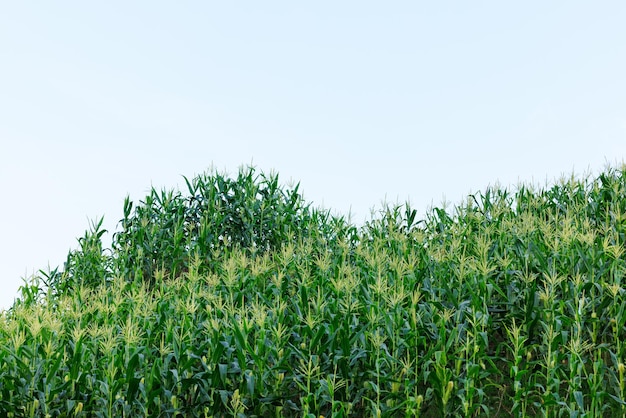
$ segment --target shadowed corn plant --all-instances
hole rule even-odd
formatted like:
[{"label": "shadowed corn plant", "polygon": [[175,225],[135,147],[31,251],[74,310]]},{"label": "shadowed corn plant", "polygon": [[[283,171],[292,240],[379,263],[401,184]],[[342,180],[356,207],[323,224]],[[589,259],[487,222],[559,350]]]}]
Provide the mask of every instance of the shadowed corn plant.
[{"label": "shadowed corn plant", "polygon": [[[626,269],[626,168],[608,168],[596,178],[564,178],[544,189],[522,184],[513,192],[497,187],[472,195],[454,208],[434,208],[420,221],[410,205],[384,207],[379,216],[358,229],[342,218],[309,209],[292,192],[282,192],[271,177],[255,177],[253,171],[242,171],[235,181],[213,174],[188,182],[189,197],[173,192],[154,193],[134,209],[127,199],[121,232],[116,235],[111,255],[99,245],[100,222],[95,223],[67,264],[69,273],[53,271],[22,286],[22,298],[8,311],[0,314],[0,416],[29,417],[64,416],[335,417],[492,417],[496,416],[597,417],[626,416],[626,297],[623,280]],[[75,279],[68,288],[55,289],[64,274]]]}]

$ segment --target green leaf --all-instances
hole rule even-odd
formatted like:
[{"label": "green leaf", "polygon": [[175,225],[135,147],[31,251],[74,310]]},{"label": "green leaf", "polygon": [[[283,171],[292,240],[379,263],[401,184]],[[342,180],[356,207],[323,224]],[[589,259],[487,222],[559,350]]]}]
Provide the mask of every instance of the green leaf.
[{"label": "green leaf", "polygon": [[573,394],[575,400],[579,409],[582,411],[584,411],[585,410],[583,397],[583,393],[580,391],[574,391]]}]

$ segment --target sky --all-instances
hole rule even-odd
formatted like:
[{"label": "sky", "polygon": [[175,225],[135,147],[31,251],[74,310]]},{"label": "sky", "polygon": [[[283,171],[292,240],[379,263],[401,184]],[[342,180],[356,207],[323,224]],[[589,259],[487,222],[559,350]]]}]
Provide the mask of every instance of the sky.
[{"label": "sky", "polygon": [[24,279],[43,268],[61,266],[91,221],[104,215],[104,227],[113,233],[121,216],[125,196],[140,201],[151,188],[184,189],[183,176],[191,177],[212,167],[235,175],[239,166],[251,164],[263,172],[277,171],[282,183],[299,182],[305,200],[361,223],[385,202],[411,204],[423,218],[431,205],[460,202],[466,195],[496,184],[512,189],[521,183],[548,184],[562,175],[594,173],[624,160],[626,151],[626,1],[495,2],[345,1],[305,2],[113,1],[3,2],[0,6],[0,211],[0,309],[9,309]]}]

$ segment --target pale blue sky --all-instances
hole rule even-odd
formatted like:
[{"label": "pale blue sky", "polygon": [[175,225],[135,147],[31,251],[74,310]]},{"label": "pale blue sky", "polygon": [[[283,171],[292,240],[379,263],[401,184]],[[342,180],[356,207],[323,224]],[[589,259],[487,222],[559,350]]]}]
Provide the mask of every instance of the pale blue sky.
[{"label": "pale blue sky", "polygon": [[9,307],[24,276],[48,265],[60,265],[92,219],[104,215],[107,228],[114,231],[126,193],[137,201],[151,186],[171,188],[184,185],[181,176],[202,172],[212,164],[233,174],[239,165],[251,162],[263,171],[277,170],[284,182],[298,180],[306,199],[342,214],[351,210],[357,223],[383,201],[411,201],[421,218],[430,204],[439,204],[445,196],[451,203],[496,181],[513,188],[519,181],[541,183],[572,172],[598,171],[606,164],[623,160],[626,154],[626,3],[620,1],[490,2],[381,1],[251,2],[23,2],[13,1],[0,4],[0,185],[2,189],[0,257],[0,309]]}]

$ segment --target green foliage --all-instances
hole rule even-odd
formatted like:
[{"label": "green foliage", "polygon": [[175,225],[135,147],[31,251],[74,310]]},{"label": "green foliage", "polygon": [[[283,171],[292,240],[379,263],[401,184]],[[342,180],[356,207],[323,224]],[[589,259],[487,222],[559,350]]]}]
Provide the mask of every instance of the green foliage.
[{"label": "green foliage", "polygon": [[217,172],[204,173],[190,180],[185,177],[188,195],[174,190],[157,190],[153,187],[147,196],[136,205],[127,197],[124,202],[121,231],[114,233],[111,250],[102,247],[102,237],[106,230],[102,229],[102,218],[92,226],[79,241],[79,249],[69,252],[64,271],[42,272],[41,281],[56,295],[72,292],[80,285],[95,287],[115,277],[153,283],[158,271],[171,278],[187,272],[192,261],[199,259],[196,269],[201,273],[215,270],[223,258],[235,249],[240,249],[252,256],[279,249],[283,244],[311,238],[323,243],[335,241],[349,236],[354,243],[358,231],[344,219],[310,207],[298,192],[299,186],[287,188],[280,186],[277,175],[256,174],[254,167],[240,168],[236,178],[230,178]]},{"label": "green foliage", "polygon": [[79,249],[69,252],[65,266],[65,271],[59,276],[57,272],[50,278],[54,279],[59,278],[57,282],[49,283],[50,287],[61,294],[74,289],[81,285],[85,285],[90,287],[94,287],[103,284],[108,277],[111,267],[111,257],[106,254],[110,251],[105,251],[102,244],[102,237],[107,231],[102,229],[103,217],[97,222],[92,222],[91,228],[87,231],[83,237],[78,240],[79,244]]},{"label": "green foliage", "polygon": [[[605,170],[597,179],[564,179],[541,191],[525,185],[513,193],[501,188],[489,188],[450,210],[435,208],[419,221],[410,205],[387,207],[360,229],[329,213],[311,210],[290,192],[281,193],[271,178],[248,176],[249,170],[235,180],[212,176],[188,183],[190,198],[174,193],[153,194],[134,211],[127,199],[122,232],[115,236],[113,256],[102,256],[100,222],[95,224],[66,264],[68,270],[44,275],[46,283],[69,286],[47,297],[35,280],[22,287],[23,298],[0,317],[0,416],[330,416],[441,417],[513,416],[578,417],[625,416],[626,408],[626,300],[623,280],[626,269],[626,167]],[[256,186],[268,192],[242,193]]]},{"label": "green foliage", "polygon": [[151,190],[150,194],[133,209],[133,203],[127,198],[124,204],[124,217],[121,221],[122,231],[114,235],[117,274],[138,276],[144,280],[150,280],[158,269],[167,270],[172,277],[188,270],[191,257],[197,254],[210,266],[215,264],[221,254],[235,248],[242,248],[249,252],[263,252],[278,248],[283,243],[310,233],[312,228],[310,210],[298,193],[298,186],[292,189],[280,188],[277,175],[255,174],[255,170],[251,167],[240,170],[236,179],[231,179],[217,172],[198,176],[191,180],[185,179],[189,194],[184,197],[180,192]]}]

